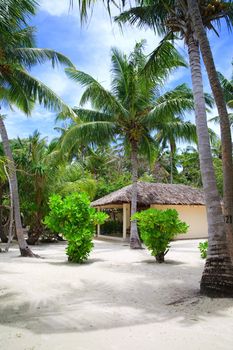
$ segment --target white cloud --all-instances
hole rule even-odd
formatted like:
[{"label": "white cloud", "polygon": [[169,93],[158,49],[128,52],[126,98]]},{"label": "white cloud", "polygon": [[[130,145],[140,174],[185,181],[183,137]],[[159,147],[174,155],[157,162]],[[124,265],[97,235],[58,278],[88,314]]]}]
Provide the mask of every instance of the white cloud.
[{"label": "white cloud", "polygon": [[39,4],[40,6],[39,8],[44,11],[48,12],[50,15],[55,16],[69,15],[73,15],[75,14],[77,10],[76,5],[73,9],[70,9],[69,4],[69,0],[41,0]]},{"label": "white cloud", "polygon": [[42,136],[49,136],[50,140],[53,136],[54,138],[55,131],[53,130],[53,126],[55,118],[55,113],[49,112],[37,105],[36,105],[30,117],[28,117],[23,113],[15,108],[13,111],[7,111],[6,116],[5,122],[9,138],[15,138],[19,137],[22,138],[27,137],[34,132],[33,131],[37,129],[41,132]]}]

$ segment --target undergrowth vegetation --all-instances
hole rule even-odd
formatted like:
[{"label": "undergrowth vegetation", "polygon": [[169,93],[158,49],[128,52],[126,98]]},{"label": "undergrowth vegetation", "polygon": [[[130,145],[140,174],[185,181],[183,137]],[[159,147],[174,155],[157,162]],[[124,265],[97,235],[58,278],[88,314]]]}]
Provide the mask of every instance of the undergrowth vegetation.
[{"label": "undergrowth vegetation", "polygon": [[100,212],[90,206],[90,201],[88,197],[85,193],[73,193],[63,198],[59,195],[54,195],[50,197],[49,204],[50,212],[45,218],[44,222],[47,227],[54,231],[63,235],[68,240],[68,245],[66,251],[69,261],[77,263],[81,263],[87,260],[90,253],[93,248],[93,238],[95,230],[95,226],[98,224],[103,224],[107,218],[107,214]]},{"label": "undergrowth vegetation", "polygon": [[173,239],[179,234],[186,233],[188,229],[188,225],[184,222],[179,219],[178,212],[174,209],[160,210],[151,208],[151,209],[146,210],[135,214],[132,218],[137,220],[138,226],[140,230],[140,234],[142,239],[144,243],[151,253],[151,255],[155,257],[157,262],[160,263],[164,262],[164,257],[168,252],[170,247],[169,245],[172,239]]}]

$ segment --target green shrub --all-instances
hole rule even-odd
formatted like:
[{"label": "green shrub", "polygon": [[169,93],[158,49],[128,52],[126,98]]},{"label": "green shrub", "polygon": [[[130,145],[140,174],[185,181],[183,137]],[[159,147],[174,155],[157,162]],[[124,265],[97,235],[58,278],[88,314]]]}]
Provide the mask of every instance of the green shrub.
[{"label": "green shrub", "polygon": [[199,250],[200,250],[200,254],[202,259],[206,259],[207,257],[208,245],[208,241],[203,241],[205,242],[200,242],[198,246]]},{"label": "green shrub", "polygon": [[161,263],[164,262],[164,257],[169,250],[169,243],[176,235],[187,232],[188,228],[187,224],[179,220],[178,214],[175,209],[160,210],[152,208],[135,214],[131,219],[136,219],[139,227],[141,237],[144,243],[150,251],[151,255],[155,257],[157,262]]},{"label": "green shrub", "polygon": [[51,196],[49,202],[50,212],[48,216],[46,216],[44,222],[47,227],[52,230],[63,235],[68,240],[68,246],[66,250],[69,261],[80,263],[86,261],[93,247],[92,239],[96,224],[103,224],[108,216],[102,212],[97,212],[95,208],[90,207],[90,201],[85,193],[74,193],[63,198],[59,195],[55,195]]}]

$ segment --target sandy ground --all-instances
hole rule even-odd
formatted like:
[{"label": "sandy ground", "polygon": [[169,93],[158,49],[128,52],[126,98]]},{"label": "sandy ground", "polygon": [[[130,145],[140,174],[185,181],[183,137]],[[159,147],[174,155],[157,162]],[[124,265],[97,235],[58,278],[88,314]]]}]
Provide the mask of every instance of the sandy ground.
[{"label": "sandy ground", "polygon": [[81,265],[67,263],[64,251],[65,243],[38,246],[34,249],[45,259],[36,259],[20,258],[16,246],[9,253],[0,255],[0,350],[7,350],[119,350],[167,350],[198,349],[233,350],[233,299],[211,299],[198,296],[198,288],[203,265],[197,249],[198,241],[178,241],[173,243],[165,264],[157,265],[146,250],[129,251],[129,246],[119,243],[96,241],[94,250],[88,263]]}]

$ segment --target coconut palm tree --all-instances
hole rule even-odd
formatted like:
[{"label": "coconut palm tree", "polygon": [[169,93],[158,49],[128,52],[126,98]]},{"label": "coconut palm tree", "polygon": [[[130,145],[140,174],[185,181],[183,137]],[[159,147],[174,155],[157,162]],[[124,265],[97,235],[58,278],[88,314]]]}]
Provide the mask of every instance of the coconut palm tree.
[{"label": "coconut palm tree", "polygon": [[140,27],[145,26],[151,28],[160,34],[167,35],[171,35],[175,33],[177,37],[183,39],[188,48],[189,60],[191,72],[194,97],[198,143],[200,158],[200,166],[207,210],[209,237],[209,247],[208,256],[201,283],[201,291],[208,295],[216,294],[223,295],[233,295],[233,270],[226,238],[226,231],[216,181],[211,154],[211,150],[208,131],[207,120],[204,96],[202,75],[200,58],[199,45],[193,30],[193,25],[190,16],[187,16],[188,10],[186,1],[180,1],[146,0],[138,2],[138,6],[130,9],[122,14],[115,19],[122,23],[128,22],[132,24],[136,24]]},{"label": "coconut palm tree", "polygon": [[220,125],[222,145],[222,158],[224,182],[224,209],[226,232],[231,255],[233,263],[233,179],[232,145],[232,143],[230,124],[226,105],[223,92],[215,65],[208,38],[206,32],[205,27],[212,30],[216,30],[214,27],[214,22],[219,23],[221,17],[225,17],[229,30],[232,26],[233,22],[233,4],[228,1],[211,0],[204,3],[204,1],[198,3],[197,0],[187,0],[188,7],[193,26],[192,27],[198,40],[205,65],[208,75],[211,87],[216,103],[220,120]]},{"label": "coconut palm tree", "polygon": [[[53,65],[59,62],[66,66],[73,67],[72,63],[64,56],[52,50],[42,49],[35,48],[34,35],[34,29],[26,25],[26,20],[28,16],[28,8],[26,5],[33,5],[35,1],[23,1],[22,4],[26,4],[25,11],[20,6],[20,18],[17,17],[17,12],[19,1],[15,0],[16,8],[5,6],[5,16],[8,22],[8,29],[1,32],[0,48],[1,52],[0,61],[0,106],[2,107],[7,104],[11,106],[16,106],[26,114],[30,114],[34,103],[36,101],[50,109],[60,110],[65,109],[67,113],[73,113],[65,103],[50,89],[40,81],[30,75],[28,71],[33,65],[42,63],[47,60],[51,61]],[[9,161],[9,175],[13,196],[14,217],[17,236],[21,255],[26,256],[34,256],[28,247],[24,238],[20,214],[20,209],[18,193],[18,187],[16,173],[8,138],[2,115],[0,116],[0,132],[2,139],[4,151]],[[11,16],[10,7],[13,12],[16,11],[16,15]],[[9,2],[13,6],[14,1]],[[5,19],[3,25],[5,27]]]},{"label": "coconut palm tree", "polygon": [[[143,42],[136,44],[134,51],[128,57],[116,49],[112,49],[112,69],[111,91],[106,90],[101,84],[88,74],[72,69],[66,70],[68,76],[75,81],[82,85],[85,89],[80,101],[81,107],[89,101],[94,109],[75,108],[75,111],[83,123],[75,126],[68,131],[63,141],[63,145],[64,149],[71,147],[78,138],[81,142],[85,140],[91,141],[100,144],[111,142],[114,138],[124,143],[124,148],[128,151],[131,160],[132,178],[132,188],[131,215],[135,214],[137,207],[138,154],[146,154],[149,158],[155,142],[151,136],[150,131],[156,128],[157,122],[164,119],[172,113],[179,114],[185,110],[190,111],[193,106],[193,102],[190,98],[190,91],[183,86],[163,96],[159,96],[159,90],[163,81],[166,79],[170,71],[179,65],[184,63],[172,45],[167,42],[162,42],[158,47],[154,56],[154,63],[150,67],[150,71],[156,72],[156,75],[150,75],[150,79],[145,73],[145,67],[147,67],[147,60],[143,50]],[[141,244],[138,235],[136,221],[132,221],[130,232],[130,244],[131,248],[140,248]]]}]

